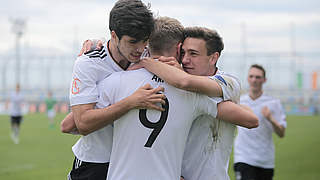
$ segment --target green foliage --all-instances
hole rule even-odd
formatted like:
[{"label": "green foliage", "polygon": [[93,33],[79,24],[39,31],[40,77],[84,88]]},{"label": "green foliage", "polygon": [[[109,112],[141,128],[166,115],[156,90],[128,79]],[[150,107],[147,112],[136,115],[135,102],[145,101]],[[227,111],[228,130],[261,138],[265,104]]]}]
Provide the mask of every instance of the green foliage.
[{"label": "green foliage", "polygon": [[[45,114],[34,114],[25,116],[24,120],[21,126],[20,143],[16,145],[10,138],[10,125],[8,116],[0,116],[0,179],[9,180],[29,180],[42,179],[55,180],[66,179],[66,176],[72,166],[73,158],[71,147],[80,136],[67,135],[60,132],[59,127],[60,122],[65,115],[60,113],[55,119],[56,123],[54,128],[49,127],[49,123]],[[300,179],[315,180],[320,179],[319,157],[320,149],[320,135],[319,131],[320,123],[320,116],[289,116],[287,120],[288,124],[286,135],[283,139],[274,136],[276,147],[276,157],[275,180],[302,180]],[[234,174],[232,168],[232,159],[230,165],[230,178],[234,180]]]}]

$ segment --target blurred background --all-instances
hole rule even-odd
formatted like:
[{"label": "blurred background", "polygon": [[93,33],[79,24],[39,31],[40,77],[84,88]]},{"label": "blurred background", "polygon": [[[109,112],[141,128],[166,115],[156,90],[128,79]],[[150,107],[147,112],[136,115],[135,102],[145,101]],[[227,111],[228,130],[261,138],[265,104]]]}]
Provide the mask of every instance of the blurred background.
[{"label": "blurred background", "polygon": [[[267,82],[265,86],[265,92],[281,99],[288,115],[300,120],[307,116],[312,117],[319,124],[320,100],[320,2],[316,0],[263,0],[259,1],[247,0],[236,1],[228,0],[221,1],[215,0],[143,0],[145,4],[150,4],[155,16],[168,16],[180,20],[184,26],[203,26],[217,30],[224,40],[225,48],[218,63],[218,68],[237,76],[241,80],[243,93],[247,91],[248,85],[246,80],[248,70],[251,64],[256,63],[263,65],[267,73]],[[8,99],[10,94],[15,88],[15,83],[20,83],[25,99],[24,112],[28,114],[26,119],[33,119],[37,126],[29,125],[31,129],[35,128],[43,122],[44,117],[35,113],[44,113],[46,108],[44,101],[48,91],[52,91],[54,97],[58,102],[55,106],[56,110],[61,113],[56,119],[57,125],[68,111],[68,94],[73,64],[85,39],[109,38],[108,22],[109,12],[116,1],[88,0],[12,0],[2,2],[0,8],[0,108],[1,120],[7,119]],[[70,149],[76,137],[60,136],[70,156],[64,167],[71,167],[72,157]],[[8,177],[3,174],[14,174],[2,160],[0,164],[0,177]],[[0,140],[0,149],[7,153],[11,151],[11,142],[3,139]],[[6,137],[10,127],[7,122],[2,125],[2,132]],[[38,166],[26,165],[21,168],[28,171]],[[6,150],[1,149],[5,143],[10,144]],[[62,173],[58,170],[60,174],[65,174],[69,169],[64,168]],[[320,140],[312,140],[310,144],[318,143]],[[54,132],[59,134],[58,125]],[[315,137],[319,133],[309,135]],[[315,125],[311,123],[306,128]],[[51,179],[61,179],[54,176]],[[33,129],[34,134],[38,129]],[[291,132],[295,135],[299,132]],[[5,155],[1,152],[0,157]]]},{"label": "blurred background", "polygon": [[[244,92],[247,88],[246,76],[249,66],[254,63],[262,64],[266,69],[268,81],[265,85],[266,92],[280,98],[289,114],[316,114],[319,110],[320,62],[319,58],[320,54],[320,3],[316,0],[301,1],[297,0],[288,0],[278,1],[274,0],[260,1],[244,0],[240,1],[184,0],[165,1],[145,0],[145,4],[150,3],[151,8],[156,16],[169,16],[180,20],[184,26],[205,26],[217,30],[224,39],[225,49],[217,65],[223,70],[229,72],[240,78]],[[31,104],[31,110],[39,110],[39,104],[50,89],[60,102],[68,102],[68,92],[73,64],[84,40],[91,38],[109,38],[108,23],[108,15],[115,1],[53,0],[13,0],[4,2],[0,8],[0,28],[1,32],[0,49],[0,102],[4,102],[10,91],[14,90],[15,84],[19,81],[23,92]],[[59,103],[59,109],[66,110],[65,103]],[[5,105],[0,103],[0,112],[4,112]]]}]

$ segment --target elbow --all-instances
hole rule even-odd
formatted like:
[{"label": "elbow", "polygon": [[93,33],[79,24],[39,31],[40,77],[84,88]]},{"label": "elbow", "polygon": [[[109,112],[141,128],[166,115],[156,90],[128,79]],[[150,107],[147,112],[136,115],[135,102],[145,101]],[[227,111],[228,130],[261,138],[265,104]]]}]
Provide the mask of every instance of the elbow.
[{"label": "elbow", "polygon": [[248,120],[248,123],[246,127],[249,129],[256,128],[259,126],[259,121],[257,116],[255,114],[252,118],[251,117],[249,122]]},{"label": "elbow", "polygon": [[66,122],[64,121],[62,121],[60,125],[60,129],[62,133],[67,133],[71,132],[72,128],[71,130],[70,128]]}]

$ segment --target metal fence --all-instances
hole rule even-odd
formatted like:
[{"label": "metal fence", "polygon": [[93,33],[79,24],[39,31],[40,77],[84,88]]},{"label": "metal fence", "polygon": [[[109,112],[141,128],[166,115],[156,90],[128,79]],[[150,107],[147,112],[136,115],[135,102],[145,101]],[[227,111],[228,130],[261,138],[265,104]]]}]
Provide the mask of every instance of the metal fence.
[{"label": "metal fence", "polygon": [[[225,53],[220,58],[218,64],[219,68],[236,76],[240,79],[242,86],[243,94],[249,88],[246,80],[249,67],[255,63],[265,66],[267,77],[267,82],[265,85],[265,92],[273,96],[280,98],[286,107],[288,113],[311,114],[319,112],[320,96],[320,53],[290,54],[292,53],[250,53],[246,54],[234,53]],[[38,104],[43,101],[49,90],[53,92],[55,98],[60,102],[68,102],[68,97],[69,87],[71,79],[72,69],[76,56],[74,55],[41,56],[36,54],[22,54],[20,63],[20,80],[21,88],[25,96],[27,101]],[[14,55],[0,55],[0,101],[4,102],[8,97],[11,91],[13,91],[15,86],[16,66],[15,56]]]}]

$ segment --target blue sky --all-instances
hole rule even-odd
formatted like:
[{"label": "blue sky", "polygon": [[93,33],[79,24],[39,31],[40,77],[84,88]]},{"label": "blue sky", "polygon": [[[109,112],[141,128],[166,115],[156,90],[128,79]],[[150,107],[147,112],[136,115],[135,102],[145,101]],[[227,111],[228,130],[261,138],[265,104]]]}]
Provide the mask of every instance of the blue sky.
[{"label": "blue sky", "polygon": [[[203,26],[216,29],[224,39],[226,52],[242,52],[244,45],[242,40],[246,37],[245,45],[247,52],[290,52],[292,49],[292,39],[294,39],[294,48],[300,52],[319,52],[320,42],[320,0],[314,0],[226,0],[157,0],[143,0],[144,3],[150,3],[152,11],[157,15],[173,17],[181,21],[184,26]],[[41,49],[46,53],[77,53],[80,45],[85,39],[92,38],[109,37],[108,26],[108,14],[115,1],[99,0],[13,0],[2,2],[0,9],[0,54],[9,52],[14,46],[14,36],[11,31],[11,25],[8,18],[23,18],[27,19],[26,31],[22,40],[23,46],[32,49]]]}]

